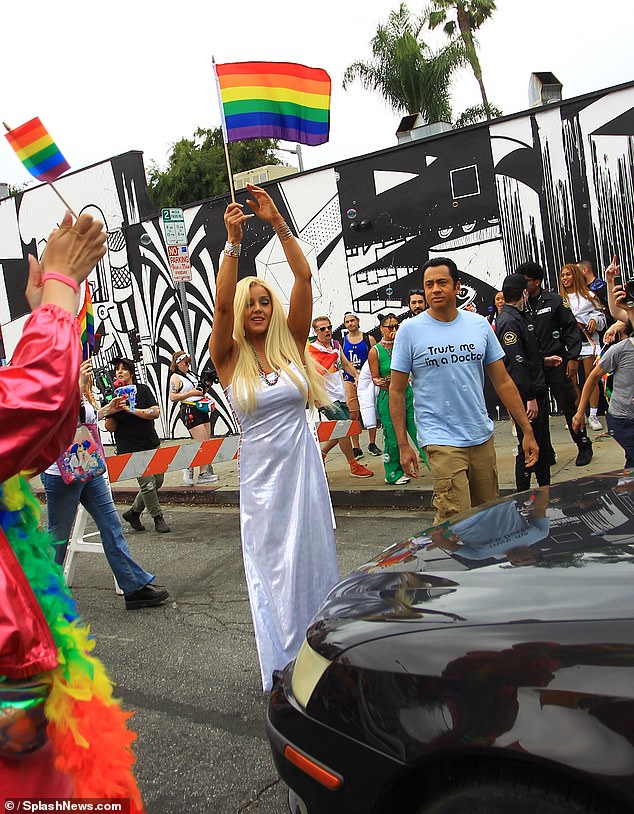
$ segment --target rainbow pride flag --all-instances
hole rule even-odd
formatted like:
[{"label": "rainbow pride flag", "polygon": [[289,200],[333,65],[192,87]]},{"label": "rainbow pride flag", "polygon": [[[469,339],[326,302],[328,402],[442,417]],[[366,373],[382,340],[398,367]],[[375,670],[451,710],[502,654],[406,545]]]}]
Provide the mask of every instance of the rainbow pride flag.
[{"label": "rainbow pride flag", "polygon": [[80,327],[82,350],[82,357],[84,361],[90,358],[95,342],[94,319],[92,299],[88,282],[86,279],[85,284],[85,290],[84,301],[80,311],[77,317]]},{"label": "rainbow pride flag", "polygon": [[223,118],[223,129],[226,142],[262,138],[279,139],[314,146],[327,142],[329,137],[331,79],[325,70],[294,63],[270,62],[241,62],[237,63],[214,64]]},{"label": "rainbow pride flag", "polygon": [[6,133],[6,138],[20,160],[28,171],[37,179],[44,182],[53,182],[67,170],[70,166],[38,117],[37,117]]}]

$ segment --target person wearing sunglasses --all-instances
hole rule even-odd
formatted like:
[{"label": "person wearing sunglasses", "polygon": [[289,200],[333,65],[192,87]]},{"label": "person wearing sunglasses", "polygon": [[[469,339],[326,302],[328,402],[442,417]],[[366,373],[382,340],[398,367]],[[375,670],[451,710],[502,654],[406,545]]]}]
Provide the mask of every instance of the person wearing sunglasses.
[{"label": "person wearing sunglasses", "polygon": [[[227,238],[216,280],[215,310],[208,350],[241,431],[239,454],[240,522],[244,567],[264,692],[271,691],[274,671],[282,669],[299,651],[311,620],[339,576],[329,489],[319,451],[306,416],[306,406],[329,401],[320,376],[306,351],[312,316],[312,273],[300,244],[269,194],[263,189],[247,183],[247,213],[240,202],[228,203],[224,216]],[[284,255],[292,281],[287,314],[270,280],[238,274],[243,238],[253,247],[254,235],[244,231],[245,224],[256,215],[260,222],[256,228],[258,235],[266,231],[279,242],[278,251]]]},{"label": "person wearing sunglasses", "polygon": [[[408,483],[410,479],[405,473],[400,463],[399,446],[390,415],[389,402],[389,390],[391,374],[391,361],[394,339],[399,328],[398,319],[394,313],[379,315],[379,322],[382,339],[368,353],[368,362],[374,383],[379,389],[377,397],[377,412],[383,426],[385,482],[392,485],[403,485]],[[412,387],[408,386],[405,394],[406,404],[406,429],[426,464],[428,459],[418,445],[414,414],[414,409]]]},{"label": "person wearing sunglasses", "polygon": [[[193,439],[201,441],[209,440],[211,436],[211,416],[213,409],[213,404],[206,401],[202,410],[198,403],[205,395],[204,388],[200,386],[198,377],[191,372],[191,357],[181,349],[174,352],[170,366],[169,397],[171,401],[179,404],[179,417]],[[198,483],[218,483],[219,477],[214,473],[212,464],[199,467]],[[194,468],[188,468],[183,471],[183,484],[189,486],[194,486]]]},{"label": "person wearing sunglasses", "polygon": [[[341,369],[347,372],[356,383],[359,373],[346,357],[339,342],[332,338],[332,324],[327,316],[317,316],[312,323],[317,339],[308,346],[309,355],[313,359],[318,371],[322,373],[324,389],[332,403],[331,407],[325,404],[319,407],[320,412],[327,420],[350,420],[350,414],[347,404]],[[355,458],[350,437],[337,439],[332,439],[322,444],[322,456],[325,462],[327,455],[338,443],[349,465],[351,477],[368,478],[375,474]]]},{"label": "person wearing sunglasses", "polygon": [[[367,360],[369,351],[377,342],[372,335],[361,331],[359,318],[351,312],[345,312],[343,321],[346,334],[342,346],[344,354],[360,375],[362,369]],[[361,416],[361,411],[358,392],[359,378],[355,378],[344,370],[343,375],[346,401],[352,420],[359,420]],[[376,426],[368,426],[369,443],[368,450],[375,457],[381,456],[382,452],[376,444],[376,438],[377,430]],[[354,456],[358,459],[364,456],[360,445],[360,435],[353,435],[352,439]]]}]

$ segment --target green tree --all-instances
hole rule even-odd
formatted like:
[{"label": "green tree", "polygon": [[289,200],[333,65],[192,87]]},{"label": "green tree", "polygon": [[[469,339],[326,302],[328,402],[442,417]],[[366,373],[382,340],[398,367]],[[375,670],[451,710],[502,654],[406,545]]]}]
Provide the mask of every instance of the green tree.
[{"label": "green tree", "polygon": [[[208,129],[198,128],[191,139],[184,138],[173,145],[166,170],[160,170],[154,161],[148,168],[148,187],[149,193],[157,208],[179,206],[229,192],[229,183],[221,128]],[[278,143],[275,139],[254,139],[249,141],[231,142],[228,147],[233,174],[264,165],[282,163],[274,152]]]},{"label": "green tree", "polygon": [[[481,68],[477,51],[477,44],[474,34],[493,13],[496,9],[495,0],[432,0],[432,7],[428,14],[428,23],[431,30],[442,24],[445,34],[450,38],[450,42],[455,42],[457,33],[463,45],[465,56],[471,67],[480,88],[483,105],[487,120],[491,119],[493,111],[488,101],[483,81]],[[455,11],[455,19],[450,19],[448,14]]]},{"label": "green tree", "polygon": [[358,79],[364,88],[379,92],[394,111],[412,114],[423,113],[428,122],[451,121],[450,86],[452,75],[464,62],[464,49],[455,41],[435,53],[419,36],[426,23],[426,17],[413,17],[405,3],[401,3],[399,10],[391,12],[386,23],[379,25],[371,43],[373,60],[369,61],[355,61],[345,71],[343,81],[344,89]]},{"label": "green tree", "polygon": [[25,182],[23,184],[17,185],[8,184],[8,197],[14,197],[27,188],[28,184],[29,183]]}]

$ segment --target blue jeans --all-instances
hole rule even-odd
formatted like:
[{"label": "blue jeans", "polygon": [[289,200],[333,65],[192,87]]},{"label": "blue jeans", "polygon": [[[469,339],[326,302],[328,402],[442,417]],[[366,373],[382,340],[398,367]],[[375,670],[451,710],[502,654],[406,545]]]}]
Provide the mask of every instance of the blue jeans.
[{"label": "blue jeans", "polygon": [[625,452],[625,468],[629,469],[634,467],[634,420],[625,418],[612,416],[608,410],[606,417],[606,421],[609,433],[623,448]]},{"label": "blue jeans", "polygon": [[56,541],[61,541],[60,545],[56,546],[55,561],[61,565],[64,559],[71,531],[80,502],[94,520],[100,533],[106,558],[118,584],[125,594],[129,594],[143,587],[154,580],[154,576],[143,569],[133,560],[123,533],[120,519],[115,507],[108,484],[102,475],[83,483],[77,482],[66,484],[60,476],[43,473],[41,477],[46,493],[48,521],[48,530]]}]

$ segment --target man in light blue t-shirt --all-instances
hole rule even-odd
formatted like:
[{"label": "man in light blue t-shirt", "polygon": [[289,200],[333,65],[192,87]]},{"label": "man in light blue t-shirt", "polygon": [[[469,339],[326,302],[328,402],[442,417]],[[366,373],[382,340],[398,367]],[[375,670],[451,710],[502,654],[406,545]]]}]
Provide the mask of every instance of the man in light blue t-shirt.
[{"label": "man in light blue t-shirt", "polygon": [[434,484],[435,523],[457,513],[495,498],[499,494],[492,422],[487,413],[483,390],[485,369],[502,401],[524,433],[523,445],[528,469],[537,462],[538,448],[519,392],[507,372],[503,361],[504,353],[488,321],[478,314],[458,310],[456,303],[460,286],[457,267],[451,258],[434,258],[423,266],[423,284],[428,310],[402,323],[394,344],[391,367],[390,411],[399,444],[401,465],[407,475],[418,477],[417,453],[408,444],[405,426],[405,392],[410,374],[414,393],[415,420],[420,444],[427,451]]}]

